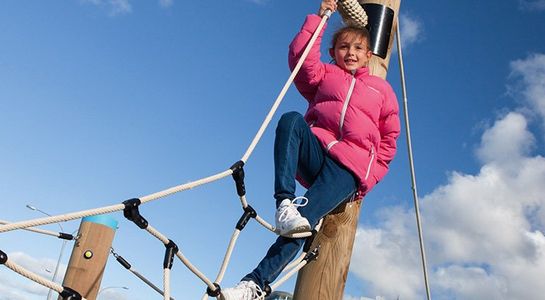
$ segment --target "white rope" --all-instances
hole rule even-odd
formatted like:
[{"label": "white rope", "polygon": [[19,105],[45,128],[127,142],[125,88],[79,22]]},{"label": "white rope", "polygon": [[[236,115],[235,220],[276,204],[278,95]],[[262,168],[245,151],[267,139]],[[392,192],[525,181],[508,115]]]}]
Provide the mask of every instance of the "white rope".
[{"label": "white rope", "polygon": [[241,231],[237,229],[235,229],[231,238],[225,255],[219,272],[218,271],[218,275],[216,278],[215,282],[219,284],[223,279],[233,251]]},{"label": "white rope", "polygon": [[164,295],[164,300],[169,300],[170,298],[170,274],[171,270],[169,268],[165,268],[163,273]]},{"label": "white rope", "polygon": [[362,7],[357,0],[339,0],[338,3],[338,10],[344,21],[346,25],[352,25],[360,27],[365,27],[368,22],[368,17],[365,11]]},{"label": "white rope", "polygon": [[[59,232],[52,231],[40,229],[38,228],[24,228],[24,230],[28,231],[42,234],[52,236],[59,238],[60,236]],[[10,224],[13,223],[5,220],[0,220],[0,224],[4,225],[6,224]]]},{"label": "white rope", "polygon": [[[212,289],[215,289],[215,287],[211,281],[199,270],[186,258],[180,250],[178,250],[176,254],[176,255],[188,269],[192,272],[198,277],[207,285]],[[154,228],[151,226],[149,224],[145,231],[147,231],[158,239],[165,245],[166,245],[170,242],[169,239]]]},{"label": "white rope", "polygon": [[[284,86],[277,97],[272,107],[244,155],[241,160],[244,164],[247,161],[268,126],[286,93],[309,53],[312,46],[315,42],[327,20],[331,16],[331,12],[327,11],[322,18],[321,21]],[[125,206],[123,203],[104,207],[37,219],[6,224],[0,226],[0,233],[18,229],[24,229],[32,227],[78,219],[89,216],[107,214],[123,210]],[[180,185],[139,198],[142,204],[143,203],[162,198],[172,194],[186,190],[215,181],[233,174],[233,170],[229,169],[220,173],[188,183]],[[63,287],[54,283],[50,282],[31,273],[8,261],[7,260],[6,266],[28,278],[59,292],[63,292]],[[215,285],[201,272],[187,260],[181,251],[178,250],[176,255],[184,264],[189,269],[207,285],[210,289],[215,290]],[[223,262],[219,272],[217,282],[221,281],[224,275],[237,239],[241,231],[236,230],[231,239]],[[291,269],[284,277],[277,282],[274,286],[278,286],[286,280],[306,264],[306,260],[298,260],[297,264],[289,265]],[[170,296],[170,269],[166,268],[164,274],[164,281],[165,291],[161,292],[157,287],[156,290],[163,294],[165,299],[172,299]],[[152,227],[148,225],[147,231],[166,245],[171,241],[168,238]],[[273,232],[277,232],[275,228],[260,217],[256,215],[255,219],[263,226]],[[289,235],[288,237],[297,238],[301,238],[311,236],[312,232],[306,232]],[[248,206],[245,196],[241,196],[241,203],[244,208]],[[347,5],[344,9],[349,12],[353,9]],[[29,230],[39,232],[39,229],[27,229]],[[139,273],[130,270],[140,278]],[[150,282],[150,286],[155,287]]]},{"label": "white rope", "polygon": [[286,272],[292,269],[298,265],[304,259],[307,254],[308,253],[303,251],[299,257],[298,257],[289,264],[283,269],[283,272]]},{"label": "white rope", "polygon": [[321,20],[316,30],[312,36],[308,44],[291,74],[276,99],[272,107],[267,115],[265,119],[251,143],[246,152],[243,156],[241,160],[244,162],[246,162],[258,143],[276,111],[283,99],[286,93],[309,53],[312,47],[326,22],[330,15],[330,13],[324,15]]},{"label": "white rope", "polygon": [[408,102],[404,69],[399,24],[399,20],[397,20],[396,33],[397,37],[396,39],[397,43],[401,80],[402,86],[403,100],[404,114],[406,133],[407,144],[410,168],[411,180],[411,186],[413,195],[416,217],[417,229],[418,227],[419,242],[421,253],[422,266],[425,284],[427,299],[431,300],[431,294],[429,284],[427,268],[425,248],[424,245],[423,232],[421,222],[418,196],[417,191],[416,178],[413,155],[408,110]]},{"label": "white rope", "polygon": [[[122,203],[114,205],[77,212],[41,218],[26,221],[16,222],[0,226],[0,233],[20,229],[61,222],[68,221],[90,216],[112,213],[123,210],[125,207]],[[220,173],[185,184],[180,185],[139,198],[142,204],[154,200],[179,192],[186,190],[221,179],[232,174],[232,170],[229,169]]]},{"label": "white rope", "polygon": [[270,285],[271,290],[275,290],[286,281],[290,278],[308,263],[306,260],[301,260],[296,266],[290,270],[283,276],[274,283],[275,284]]},{"label": "white rope", "polygon": [[0,233],[24,228],[33,227],[49,224],[67,221],[71,220],[80,219],[84,217],[97,215],[106,214],[118,211],[123,210],[124,206],[123,204],[118,204],[110,206],[94,209],[71,213],[67,214],[41,218],[26,221],[14,222],[13,223],[0,226]]},{"label": "white rope", "polygon": [[194,188],[198,186],[213,182],[228,176],[232,174],[233,170],[229,169],[223,172],[204,178],[188,183],[180,185],[152,194],[145,196],[139,198],[143,204],[144,203],[164,197],[176,193]]},{"label": "white rope", "polygon": [[[60,294],[64,291],[64,287],[56,283],[46,279],[22,267],[8,258],[4,265],[15,272],[37,283],[50,289],[55,291]],[[82,300],[86,300],[86,299],[82,297]]]}]

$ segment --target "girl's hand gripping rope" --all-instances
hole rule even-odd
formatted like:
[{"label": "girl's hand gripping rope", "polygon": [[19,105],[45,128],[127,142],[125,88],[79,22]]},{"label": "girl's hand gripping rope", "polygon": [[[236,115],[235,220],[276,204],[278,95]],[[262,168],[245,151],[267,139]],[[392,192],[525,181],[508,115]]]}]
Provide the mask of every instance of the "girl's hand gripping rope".
[{"label": "girl's hand gripping rope", "polygon": [[337,10],[337,5],[336,0],[323,0],[321,3],[318,13],[319,16],[322,17],[325,15],[326,15],[330,18],[331,14]]}]

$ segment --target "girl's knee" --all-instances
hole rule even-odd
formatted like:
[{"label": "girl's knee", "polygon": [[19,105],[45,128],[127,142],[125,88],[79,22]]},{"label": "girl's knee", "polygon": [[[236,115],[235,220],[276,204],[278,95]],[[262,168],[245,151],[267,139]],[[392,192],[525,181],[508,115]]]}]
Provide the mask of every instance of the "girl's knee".
[{"label": "girl's knee", "polygon": [[277,130],[281,130],[287,128],[292,128],[294,123],[303,121],[302,122],[306,124],[302,115],[295,111],[291,111],[293,112],[288,112],[283,114],[279,120]]}]

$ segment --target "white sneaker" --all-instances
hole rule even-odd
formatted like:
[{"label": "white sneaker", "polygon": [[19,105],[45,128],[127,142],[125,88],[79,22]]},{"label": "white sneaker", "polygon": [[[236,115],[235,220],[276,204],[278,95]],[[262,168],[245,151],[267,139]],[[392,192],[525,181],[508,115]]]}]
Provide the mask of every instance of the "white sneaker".
[{"label": "white sneaker", "polygon": [[[284,235],[296,233],[301,232],[310,231],[310,224],[306,218],[302,217],[297,208],[304,206],[308,203],[308,199],[305,197],[297,197],[292,200],[288,199],[284,199],[281,203],[279,207],[276,212],[276,227],[277,231],[280,235]],[[304,202],[300,204],[295,202],[300,199],[304,200]]]},{"label": "white sneaker", "polygon": [[265,298],[265,294],[259,286],[255,282],[251,281],[240,281],[235,287],[226,289],[221,291],[220,300],[261,300]]}]

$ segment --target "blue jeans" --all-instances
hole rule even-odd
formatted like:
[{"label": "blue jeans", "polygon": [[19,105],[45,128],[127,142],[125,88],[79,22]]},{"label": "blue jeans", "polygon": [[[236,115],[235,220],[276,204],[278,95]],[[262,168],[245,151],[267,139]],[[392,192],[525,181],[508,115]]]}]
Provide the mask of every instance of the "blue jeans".
[{"label": "blue jeans", "polygon": [[[274,150],[275,172],[275,196],[277,208],[281,200],[295,198],[296,175],[310,185],[304,196],[309,200],[307,205],[299,208],[300,213],[307,218],[312,227],[316,226],[318,221],[356,193],[357,182],[353,175],[341,165],[329,158],[317,139],[311,131],[301,114],[294,112],[289,112],[282,116],[277,126]],[[295,239],[279,236],[275,242],[269,249],[266,255],[252,272],[241,280],[251,280],[262,287],[274,281],[289,262],[294,259],[306,239]]]}]

